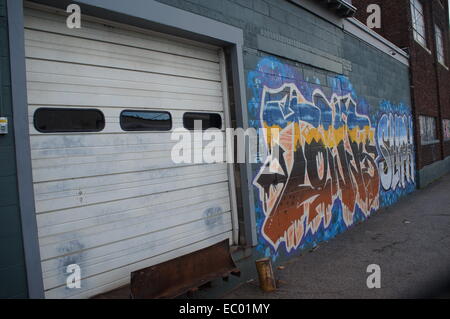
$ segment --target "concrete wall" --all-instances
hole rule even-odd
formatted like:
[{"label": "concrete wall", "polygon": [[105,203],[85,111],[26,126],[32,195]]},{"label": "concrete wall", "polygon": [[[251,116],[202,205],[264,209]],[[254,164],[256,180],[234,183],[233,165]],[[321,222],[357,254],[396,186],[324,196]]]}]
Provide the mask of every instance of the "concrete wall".
[{"label": "concrete wall", "polygon": [[[245,36],[244,49],[244,66],[246,71],[249,124],[256,129],[267,128],[279,129],[278,134],[261,131],[258,162],[253,168],[258,241],[257,252],[277,260],[315,245],[321,241],[330,239],[354,224],[364,220],[380,208],[391,204],[415,189],[415,166],[413,132],[409,93],[409,71],[407,66],[343,30],[337,25],[291,2],[283,0],[264,1],[260,0],[159,0],[164,3],[242,28]],[[323,7],[324,14],[331,14]]]},{"label": "concrete wall", "polygon": [[17,187],[15,149],[12,121],[12,113],[11,96],[8,37],[6,6],[6,0],[0,0],[0,86],[0,117],[8,117],[10,125],[9,128],[9,134],[5,136],[0,136],[0,246],[0,298],[27,298],[27,288],[20,215],[20,209],[18,200]]}]

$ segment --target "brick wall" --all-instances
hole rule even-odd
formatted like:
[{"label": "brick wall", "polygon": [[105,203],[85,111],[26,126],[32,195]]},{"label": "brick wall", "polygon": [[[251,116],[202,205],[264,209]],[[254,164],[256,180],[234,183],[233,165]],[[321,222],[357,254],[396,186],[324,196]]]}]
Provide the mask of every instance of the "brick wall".
[{"label": "brick wall", "polygon": [[[435,62],[438,81],[441,120],[445,119],[450,120],[450,72],[448,68],[450,65],[450,41],[448,9],[448,2],[444,0],[444,9],[439,1],[435,1],[431,3],[431,9],[433,21],[440,28],[443,33],[444,43],[444,51],[446,68],[437,62]],[[443,158],[450,156],[450,141],[446,141],[442,141],[443,151]],[[439,123],[439,136],[443,137],[442,123]],[[433,47],[435,48],[434,37],[433,33]]]},{"label": "brick wall", "polygon": [[0,84],[0,117],[8,117],[9,123],[9,134],[5,136],[0,136],[0,251],[0,298],[27,298],[27,289],[21,229],[20,210],[18,201],[14,143],[14,139],[12,123],[12,113],[10,79],[9,66],[9,54],[6,9],[6,0],[0,0],[0,57],[1,59],[0,70],[1,79]]},{"label": "brick wall", "polygon": [[[370,3],[380,4],[382,12],[382,29],[373,29],[401,48],[408,48],[411,58],[411,68],[413,88],[413,96],[416,119],[415,123],[418,130],[419,126],[419,116],[423,115],[435,117],[437,122],[437,135],[440,139],[440,143],[429,145],[418,145],[417,152],[418,169],[419,169],[450,156],[450,142],[443,140],[442,119],[450,119],[450,71],[437,62],[436,53],[435,32],[434,25],[437,24],[443,32],[444,42],[444,49],[446,57],[446,65],[450,65],[449,48],[448,1],[443,1],[444,7],[439,0],[423,1],[427,43],[427,50],[413,39],[410,8],[408,0],[391,1],[387,0],[356,0],[352,3],[358,8],[357,18],[365,23],[368,16],[366,9]],[[417,140],[420,144],[420,133],[416,131]]]},{"label": "brick wall", "polygon": [[390,0],[354,0],[353,5],[358,8],[355,18],[366,24],[368,18],[371,13],[367,13],[367,9],[370,4],[379,4],[381,11],[381,28],[373,30],[401,48],[409,47],[409,4],[408,0],[398,0],[394,1]]}]

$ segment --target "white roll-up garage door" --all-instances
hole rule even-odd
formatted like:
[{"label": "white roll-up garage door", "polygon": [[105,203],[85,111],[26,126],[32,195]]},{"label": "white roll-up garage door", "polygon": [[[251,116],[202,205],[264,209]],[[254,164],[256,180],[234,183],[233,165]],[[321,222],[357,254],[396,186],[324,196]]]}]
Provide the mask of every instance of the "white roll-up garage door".
[{"label": "white roll-up garage door", "polygon": [[[170,113],[174,128],[183,127],[183,115],[187,112],[203,112],[219,114],[225,124],[222,67],[218,48],[160,34],[83,17],[81,29],[72,30],[66,27],[67,13],[26,6],[25,16],[26,57],[30,132],[36,211],[45,290],[47,298],[86,298],[124,285],[129,282],[131,272],[181,256],[233,237],[233,217],[227,164],[173,164],[170,151],[176,142],[170,140],[171,132],[125,132],[120,126],[120,115],[125,110],[161,111]],[[38,109],[52,109],[101,110],[105,120],[105,127],[99,132],[46,133],[36,129],[34,116]],[[82,279],[82,289],[70,289],[66,287],[68,265],[80,265]]]}]

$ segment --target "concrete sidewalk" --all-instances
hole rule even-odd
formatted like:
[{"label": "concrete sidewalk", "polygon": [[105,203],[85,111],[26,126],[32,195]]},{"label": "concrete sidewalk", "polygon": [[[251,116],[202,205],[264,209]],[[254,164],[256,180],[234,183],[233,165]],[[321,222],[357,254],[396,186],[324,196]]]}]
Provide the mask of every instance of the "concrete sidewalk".
[{"label": "concrete sidewalk", "polygon": [[[450,298],[448,291],[435,292],[435,289],[443,288],[450,276],[450,175],[447,175],[425,189],[417,191],[389,208],[381,210],[365,222],[354,227],[330,241],[322,244],[312,252],[307,252],[285,264],[285,270],[276,269],[276,276],[280,283],[278,291],[270,294],[262,293],[259,289],[257,280],[243,285],[226,296],[226,298],[348,298],[406,298],[437,297]],[[381,289],[368,289],[366,284],[367,276],[366,269],[369,264],[378,264],[381,268]]]}]

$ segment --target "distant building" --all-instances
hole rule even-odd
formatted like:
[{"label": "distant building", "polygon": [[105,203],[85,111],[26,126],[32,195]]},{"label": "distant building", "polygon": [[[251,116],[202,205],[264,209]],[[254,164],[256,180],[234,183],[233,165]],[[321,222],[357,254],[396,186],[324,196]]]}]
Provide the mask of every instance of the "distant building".
[{"label": "distant building", "polygon": [[381,29],[372,29],[407,52],[410,57],[411,83],[411,97],[415,121],[417,148],[417,167],[420,186],[424,187],[430,182],[450,171],[450,84],[449,7],[448,0],[353,0],[353,5],[358,8],[356,18],[365,24],[369,15],[366,8],[371,4],[378,4],[381,9]]}]

